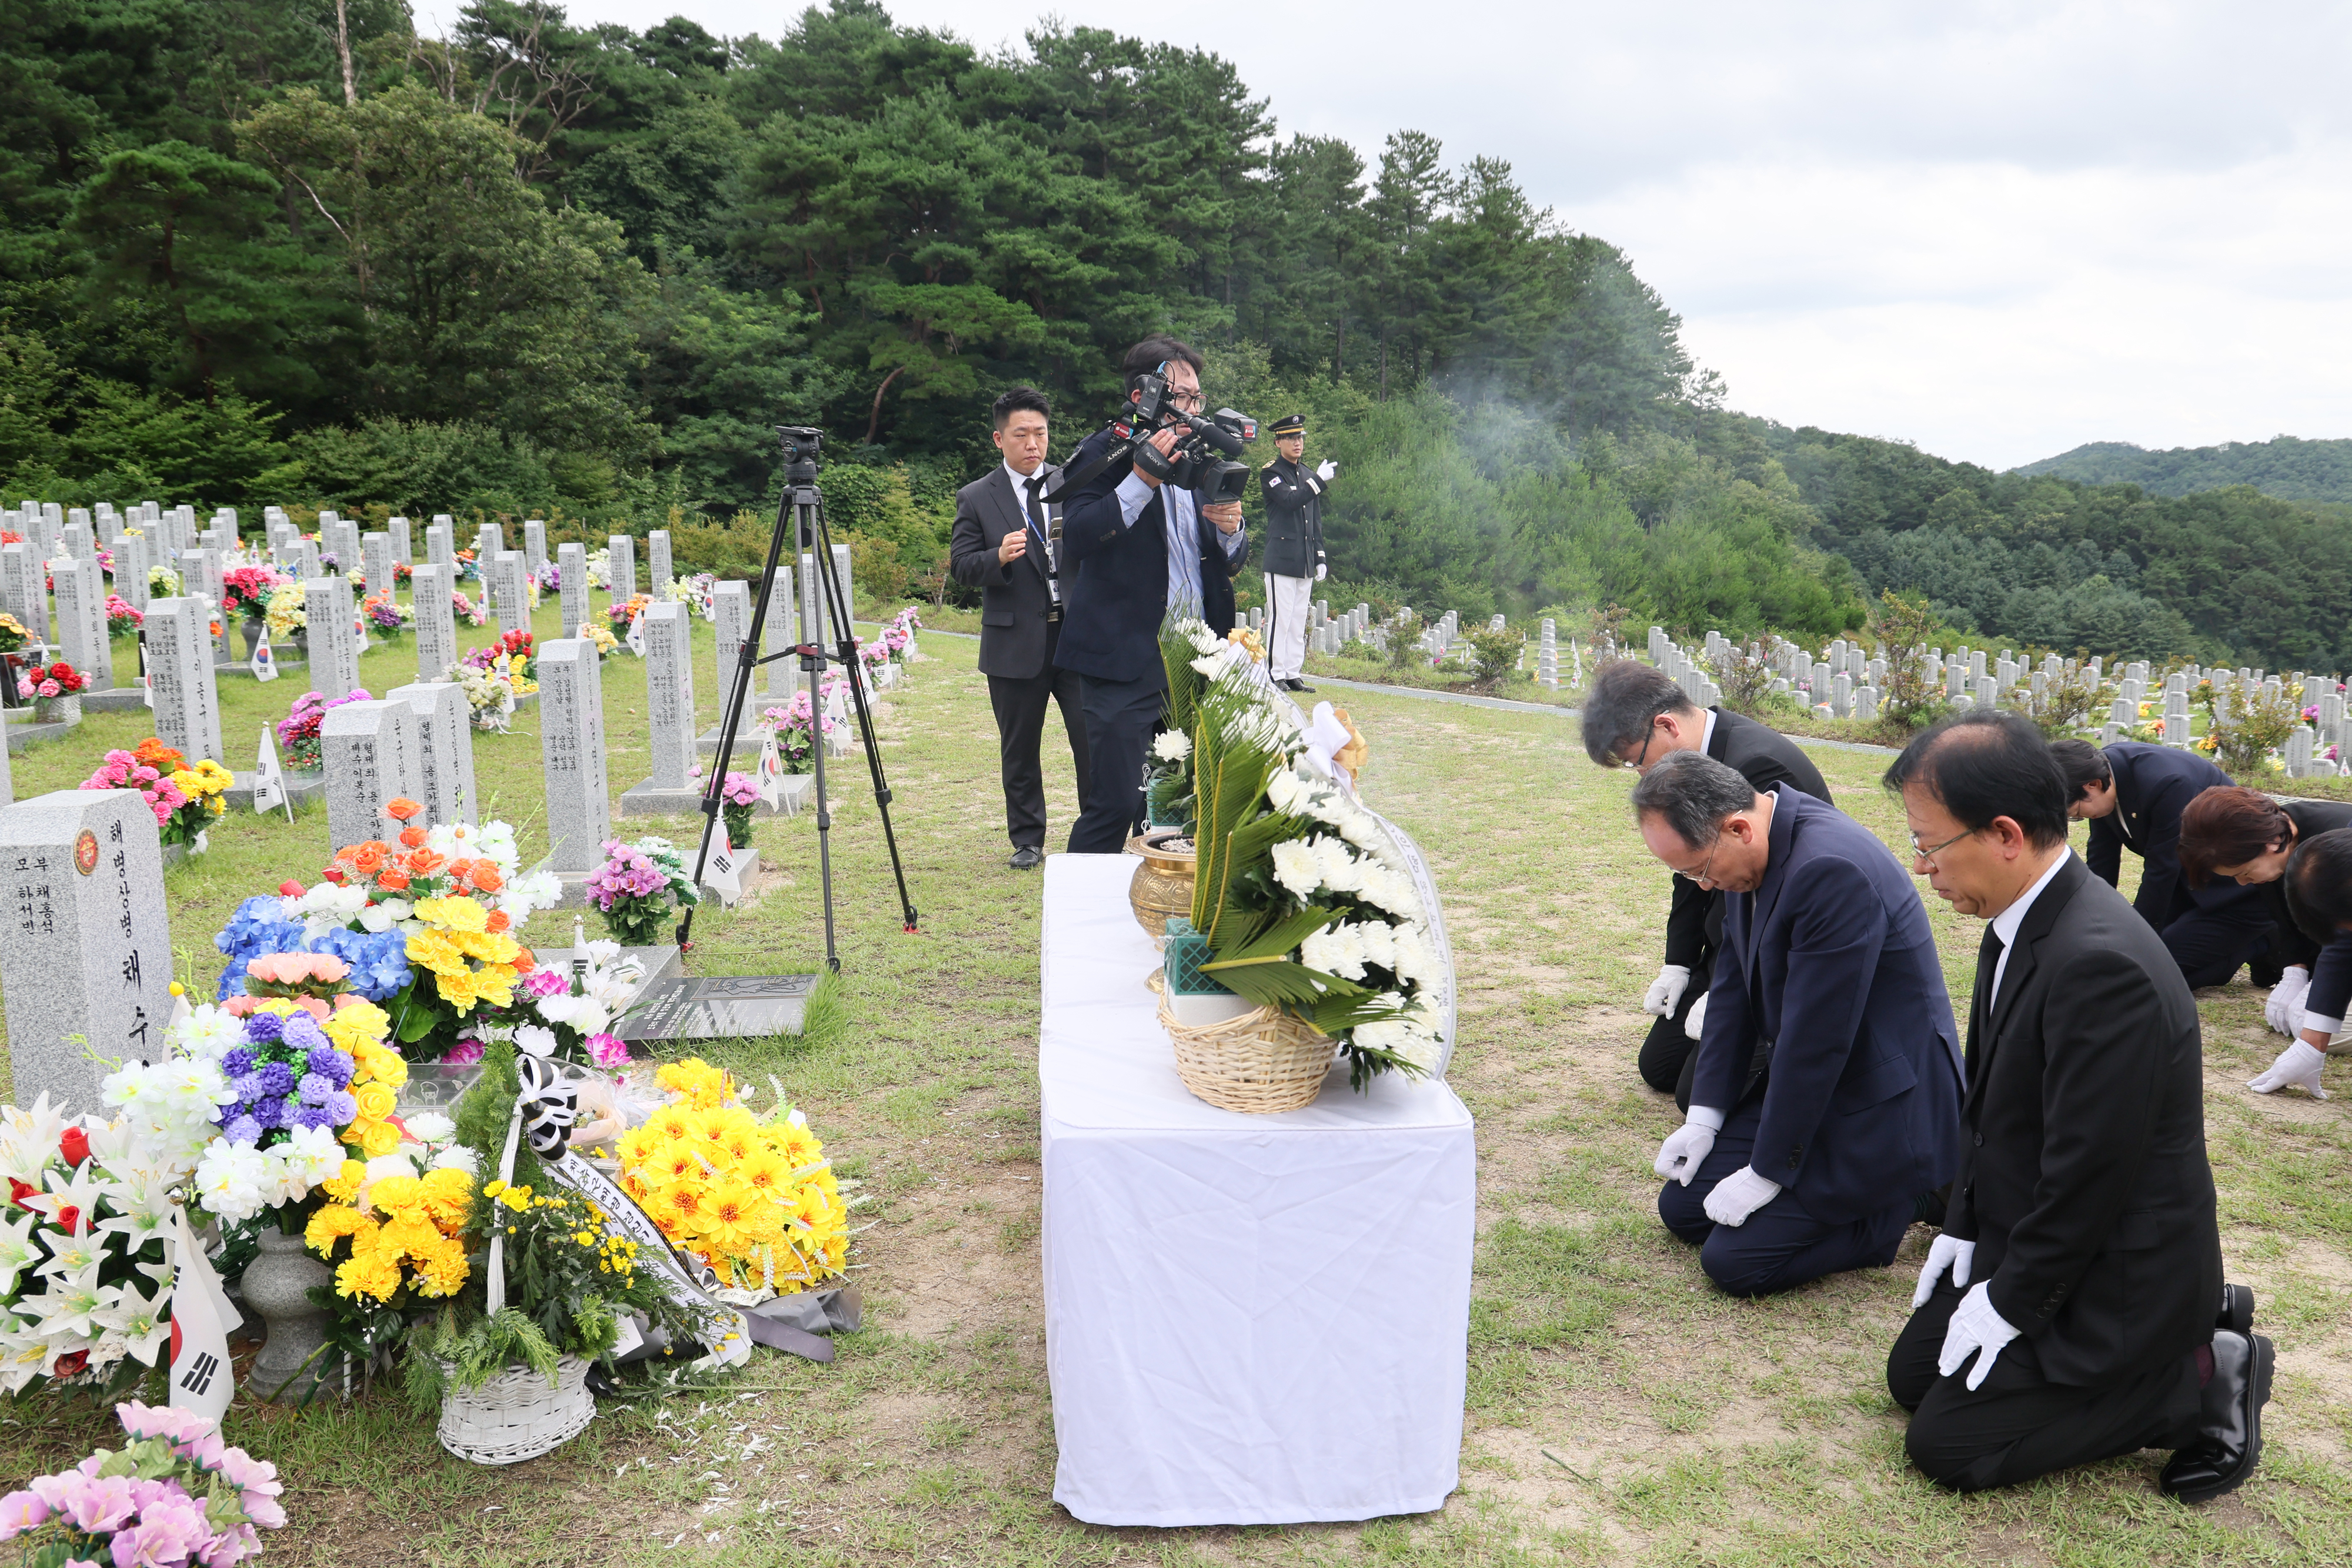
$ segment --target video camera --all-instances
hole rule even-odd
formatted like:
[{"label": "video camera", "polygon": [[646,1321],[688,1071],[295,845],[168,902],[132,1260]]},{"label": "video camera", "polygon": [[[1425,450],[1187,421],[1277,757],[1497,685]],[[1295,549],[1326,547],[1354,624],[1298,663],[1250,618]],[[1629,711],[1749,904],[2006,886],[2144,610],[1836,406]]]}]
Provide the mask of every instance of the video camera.
[{"label": "video camera", "polygon": [[[1228,407],[1205,417],[1177,406],[1164,377],[1155,373],[1139,377],[1132,412],[1112,424],[1122,440],[1130,441],[1134,465],[1152,479],[1192,491],[1204,507],[1242,500],[1251,469],[1238,460],[1245,444],[1257,438],[1257,421]],[[1172,453],[1163,457],[1146,438],[1162,428],[1181,428],[1185,433]]]}]

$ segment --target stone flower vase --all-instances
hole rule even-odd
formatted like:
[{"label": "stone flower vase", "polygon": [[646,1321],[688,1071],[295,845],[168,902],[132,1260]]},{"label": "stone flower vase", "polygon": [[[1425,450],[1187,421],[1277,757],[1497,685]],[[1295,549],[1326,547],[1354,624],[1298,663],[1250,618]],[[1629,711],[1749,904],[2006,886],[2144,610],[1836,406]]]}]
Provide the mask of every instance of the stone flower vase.
[{"label": "stone flower vase", "polygon": [[49,697],[36,697],[34,721],[39,724],[79,725],[82,716],[82,701],[79,694]]},{"label": "stone flower vase", "polygon": [[333,1276],[329,1265],[308,1251],[301,1234],[288,1235],[274,1228],[262,1230],[258,1237],[259,1251],[242,1275],[241,1291],[245,1301],[258,1312],[267,1327],[267,1342],[254,1362],[247,1382],[250,1390],[265,1400],[296,1404],[308,1401],[320,1381],[330,1311],[312,1302],[308,1293],[312,1288],[331,1286]]},{"label": "stone flower vase", "polygon": [[243,642],[246,661],[249,663],[257,653],[266,628],[266,621],[246,618],[240,621],[240,631]]}]

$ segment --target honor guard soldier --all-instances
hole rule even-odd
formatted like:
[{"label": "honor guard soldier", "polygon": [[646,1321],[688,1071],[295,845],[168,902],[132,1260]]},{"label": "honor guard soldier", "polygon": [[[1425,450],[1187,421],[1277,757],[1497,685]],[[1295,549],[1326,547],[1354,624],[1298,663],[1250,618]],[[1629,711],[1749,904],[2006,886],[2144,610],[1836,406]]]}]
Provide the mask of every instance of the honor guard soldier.
[{"label": "honor guard soldier", "polygon": [[1261,470],[1260,483],[1267,526],[1265,565],[1269,673],[1276,685],[1293,692],[1312,691],[1302,680],[1312,585],[1328,575],[1321,521],[1321,499],[1337,473],[1336,465],[1328,459],[1310,472],[1303,464],[1305,416],[1291,413],[1270,425],[1279,455]]}]

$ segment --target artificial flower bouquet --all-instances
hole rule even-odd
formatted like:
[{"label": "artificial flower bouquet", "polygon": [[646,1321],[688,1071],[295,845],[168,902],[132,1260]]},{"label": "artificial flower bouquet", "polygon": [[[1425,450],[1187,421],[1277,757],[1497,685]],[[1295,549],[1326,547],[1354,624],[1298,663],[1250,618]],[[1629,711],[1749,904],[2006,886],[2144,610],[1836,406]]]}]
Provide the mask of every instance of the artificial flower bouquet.
[{"label": "artificial flower bouquet", "polygon": [[16,680],[19,697],[50,699],[80,694],[87,685],[87,677],[61,658],[45,666],[35,665],[20,673]]},{"label": "artificial flower bouquet", "polygon": [[267,621],[271,597],[290,580],[266,565],[237,566],[223,573],[223,612],[243,617],[247,621],[258,623]]},{"label": "artificial flower bouquet", "polygon": [[[1278,702],[1248,653],[1196,622],[1185,622],[1163,637],[1163,654],[1171,662],[1169,718],[1190,735],[1193,780],[1196,865],[1192,923],[1213,954],[1202,972],[1248,1000],[1291,1013],[1339,1041],[1357,1089],[1381,1071],[1426,1072],[1442,1054],[1429,988],[1442,979],[1423,899],[1383,824],[1351,800],[1328,756],[1318,756],[1287,703]],[[1168,649],[1181,642],[1199,656],[1179,663]]]},{"label": "artificial flower bouquet", "polygon": [[1146,796],[1152,826],[1191,826],[1192,804],[1192,745],[1190,737],[1182,729],[1169,729],[1156,735],[1147,756]]},{"label": "artificial flower bouquet", "polygon": [[159,564],[150,567],[148,586],[150,598],[179,598],[184,591],[184,579],[181,573],[170,566]]},{"label": "artificial flower bouquet", "polygon": [[30,632],[12,614],[0,612],[0,653],[16,653],[28,645],[31,641]]},{"label": "artificial flower bouquet", "polygon": [[646,593],[636,593],[625,600],[614,602],[608,606],[607,620],[611,630],[616,635],[625,637],[640,614],[651,604],[652,601]]},{"label": "artificial flower bouquet", "polygon": [[[813,751],[820,737],[828,747],[834,746],[844,728],[841,722],[814,707],[805,686],[794,692],[786,703],[763,709],[763,723],[775,733],[784,770],[789,774],[803,774],[814,770]],[[837,689],[846,690],[846,679],[830,673],[822,679],[827,698]]]},{"label": "artificial flower bouquet", "polygon": [[365,597],[362,602],[362,612],[370,631],[380,637],[395,635],[413,627],[415,617],[415,606],[397,603],[390,590]]},{"label": "artificial flower bouquet", "polygon": [[275,1468],[222,1442],[215,1421],[184,1410],[133,1401],[119,1405],[115,1413],[130,1440],[121,1450],[98,1449],[71,1469],[42,1477],[0,1500],[0,1542],[18,1541],[27,1568],[92,1568],[107,1563],[121,1568],[222,1568],[261,1553],[260,1529],[278,1529],[287,1522]]},{"label": "artificial flower bouquet", "polygon": [[461,624],[478,628],[486,624],[488,619],[487,598],[478,605],[461,591],[452,591],[454,618]]},{"label": "artificial flower bouquet", "polygon": [[751,847],[754,810],[760,799],[757,782],[751,776],[738,770],[729,770],[721,785],[720,809],[726,830],[729,849],[738,850]]},{"label": "artificial flower bouquet", "polygon": [[627,946],[658,945],[679,910],[698,903],[698,895],[677,848],[665,839],[648,836],[633,843],[615,840],[602,844],[606,860],[586,883],[587,897],[604,915],[609,934],[615,941]]},{"label": "artificial flower bouquet", "polygon": [[536,588],[546,592],[560,592],[562,586],[562,577],[560,564],[551,559],[542,562],[532,580]]},{"label": "artificial flower bouquet", "polygon": [[110,592],[106,601],[106,614],[110,637],[119,637],[135,634],[143,624],[143,613],[117,594]]},{"label": "artificial flower bouquet", "polygon": [[194,844],[226,808],[225,792],[233,781],[232,773],[218,763],[205,758],[190,768],[182,753],[151,736],[131,751],[108,751],[100,768],[78,787],[86,789],[137,789],[156,816],[163,844]]},{"label": "artificial flower bouquet", "polygon": [[728,1301],[740,1305],[808,1290],[844,1272],[849,1239],[848,1210],[860,1199],[845,1197],[829,1162],[803,1114],[781,1100],[765,1117],[745,1108],[743,1092],[726,1071],[692,1057],[659,1067],[654,1078],[667,1102],[618,1140],[622,1187],[655,1219],[673,1246],[699,1257],[716,1273]]},{"label": "artificial flower bouquet", "polygon": [[610,549],[608,546],[587,553],[585,559],[587,586],[592,589],[609,590],[611,579]]},{"label": "artificial flower bouquet", "polygon": [[597,621],[584,619],[578,627],[577,635],[596,648],[600,663],[618,653],[622,645],[619,640],[607,626]]},{"label": "artificial flower bouquet", "polygon": [[883,628],[881,641],[893,662],[908,663],[915,656],[917,634],[924,623],[916,606],[909,605],[901,609]]},{"label": "artificial flower bouquet", "polygon": [[300,582],[280,576],[265,602],[264,618],[272,640],[289,638],[297,632],[307,629],[307,613],[305,591]]},{"label": "artificial flower bouquet", "polygon": [[355,688],[344,696],[330,699],[314,691],[305,693],[294,702],[287,718],[277,723],[276,731],[285,767],[291,770],[318,771],[323,767],[322,723],[327,710],[347,703],[372,700],[365,688]]},{"label": "artificial flower bouquet", "polygon": [[469,549],[462,549],[456,551],[453,559],[457,579],[460,580],[481,580],[480,564],[474,550]]},{"label": "artificial flower bouquet", "polygon": [[487,732],[504,732],[509,728],[517,694],[514,682],[502,668],[494,668],[489,661],[476,664],[470,653],[466,660],[446,671],[445,679],[459,686],[467,702],[470,722],[475,729]]},{"label": "artificial flower bouquet", "polygon": [[516,627],[504,632],[495,652],[507,659],[509,671],[519,680],[535,681],[536,670],[535,636],[530,631]]}]

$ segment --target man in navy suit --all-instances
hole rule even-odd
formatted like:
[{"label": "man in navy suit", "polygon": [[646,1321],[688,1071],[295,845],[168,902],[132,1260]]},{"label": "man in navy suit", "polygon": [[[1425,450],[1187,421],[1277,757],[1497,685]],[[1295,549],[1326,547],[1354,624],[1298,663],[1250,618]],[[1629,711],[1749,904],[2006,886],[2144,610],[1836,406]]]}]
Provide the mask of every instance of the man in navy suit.
[{"label": "man in navy suit", "polygon": [[2285,960],[2269,951],[2271,915],[2259,889],[2221,880],[2193,890],[2182,873],[2179,847],[2182,816],[2190,801],[2204,790],[2235,782],[2215,764],[2187,750],[2142,742],[2118,742],[2102,748],[2071,737],[2050,743],[2050,750],[2066,779],[2070,818],[2092,823],[2084,859],[2091,873],[2113,887],[2118,884],[2123,850],[2127,847],[2144,859],[2133,907],[2160,937],[2191,988],[2227,984],[2241,965],[2251,963],[2254,983],[2264,988],[2277,985]]},{"label": "man in navy suit", "polygon": [[1761,794],[1739,772],[1698,752],[1675,752],[1650,768],[1631,797],[1645,844],[1673,872],[1726,894],[1723,946],[1717,959],[1685,1124],[1664,1142],[1654,1168],[1668,1179],[1658,1202],[1662,1219],[1677,1237],[1701,1246],[1702,1269],[1726,1292],[1748,1297],[1781,1291],[1837,1270],[1891,1264],[1906,1229],[1958,1166],[1962,1070],[1956,1027],[1930,928],[1917,892],[1883,842],[1836,809],[1785,784]]},{"label": "man in navy suit", "polygon": [[[1080,674],[1089,785],[1066,847],[1073,852],[1118,853],[1140,814],[1146,750],[1158,724],[1165,685],[1158,632],[1166,615],[1197,615],[1221,636],[1234,626],[1233,577],[1248,554],[1240,503],[1202,507],[1192,492],[1164,484],[1128,458],[1121,458],[1064,495],[1064,620],[1054,664]],[[1129,350],[1123,366],[1131,400],[1144,375],[1162,375],[1178,407],[1198,413],[1202,405],[1200,354],[1173,338],[1153,336]],[[1116,438],[1106,430],[1082,443],[1065,467],[1079,477]],[[1163,428],[1149,443],[1164,457],[1173,451],[1179,432]]]}]

